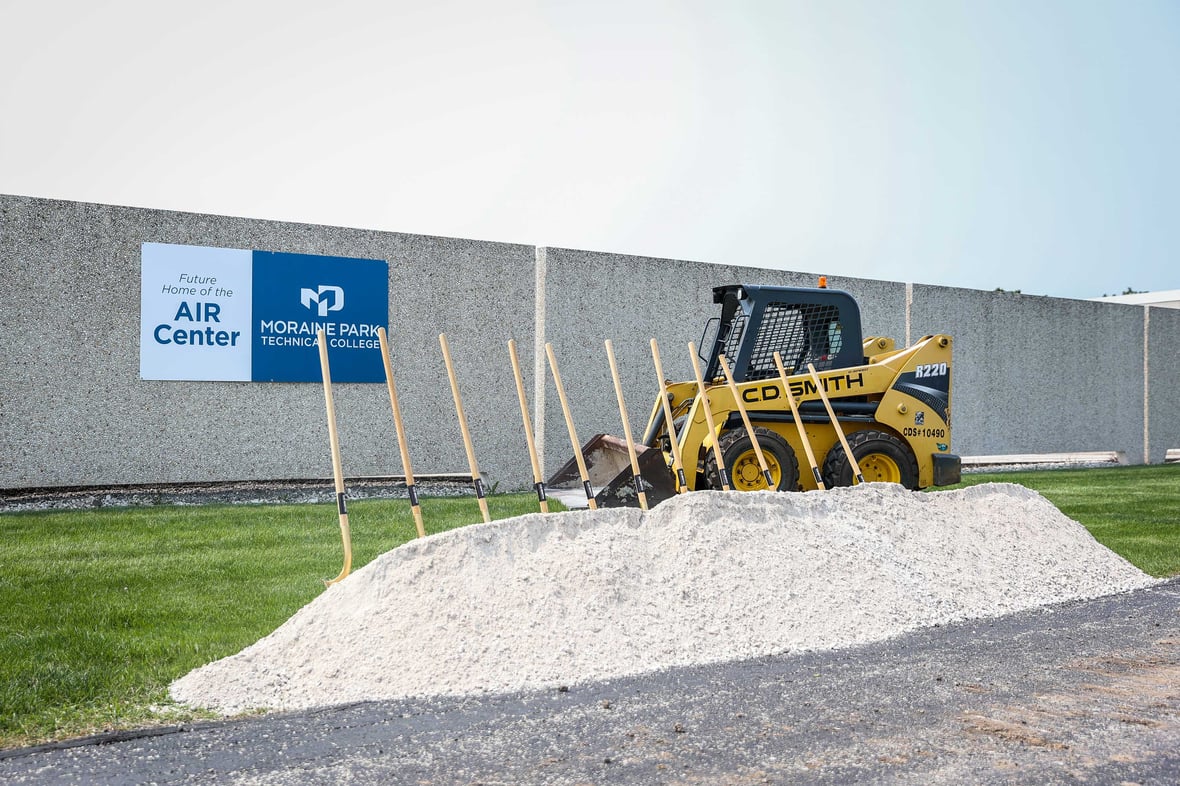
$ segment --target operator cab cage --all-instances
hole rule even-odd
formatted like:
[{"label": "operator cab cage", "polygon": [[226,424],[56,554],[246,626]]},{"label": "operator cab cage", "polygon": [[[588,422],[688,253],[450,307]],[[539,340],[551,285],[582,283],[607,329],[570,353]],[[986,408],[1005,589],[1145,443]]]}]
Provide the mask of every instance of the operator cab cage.
[{"label": "operator cab cage", "polygon": [[700,345],[701,359],[706,362],[706,381],[719,382],[724,380],[718,357],[724,354],[737,383],[779,376],[773,354],[778,351],[788,375],[806,372],[809,362],[819,371],[862,365],[864,361],[859,307],[854,298],[843,290],[742,285],[714,287],[714,302],[722,305],[721,316],[708,320]]}]

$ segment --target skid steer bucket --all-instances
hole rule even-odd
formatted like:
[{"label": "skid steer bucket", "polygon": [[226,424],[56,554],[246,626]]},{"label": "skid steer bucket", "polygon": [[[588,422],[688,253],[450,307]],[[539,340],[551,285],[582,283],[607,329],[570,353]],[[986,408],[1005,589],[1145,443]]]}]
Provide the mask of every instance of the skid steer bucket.
[{"label": "skid steer bucket", "polygon": [[[583,445],[582,450],[596,502],[600,507],[639,506],[626,442],[612,435],[598,434]],[[660,449],[636,445],[641,484],[650,507],[675,495],[673,477]],[[546,485],[552,495],[570,507],[584,507],[586,498],[576,460],[572,458],[548,480]]]}]

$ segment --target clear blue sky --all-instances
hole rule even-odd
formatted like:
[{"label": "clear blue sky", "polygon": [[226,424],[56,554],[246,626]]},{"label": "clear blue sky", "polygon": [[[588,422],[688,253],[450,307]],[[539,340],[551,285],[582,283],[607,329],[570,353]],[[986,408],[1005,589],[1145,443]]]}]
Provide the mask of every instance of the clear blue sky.
[{"label": "clear blue sky", "polygon": [[1180,286],[1180,3],[1138,1],[836,2],[670,1],[331,2],[0,2],[0,192],[6,193],[577,248],[1070,297]]}]

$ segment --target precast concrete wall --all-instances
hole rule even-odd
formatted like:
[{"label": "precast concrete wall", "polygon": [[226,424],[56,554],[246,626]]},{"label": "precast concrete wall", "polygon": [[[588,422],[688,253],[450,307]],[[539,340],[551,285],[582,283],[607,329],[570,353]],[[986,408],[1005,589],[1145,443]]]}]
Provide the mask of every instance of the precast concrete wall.
[{"label": "precast concrete wall", "polygon": [[[491,477],[509,477],[529,462],[518,424],[519,410],[506,360],[487,351],[491,343],[516,336],[527,368],[532,364],[534,248],[525,246],[6,196],[0,199],[0,338],[6,349],[0,357],[0,488],[331,477],[331,465],[324,397],[320,384],[156,381],[139,379],[139,332],[141,243],[156,242],[381,259],[390,265],[389,342],[415,470],[421,473],[461,471],[468,467],[437,336],[447,332],[481,469]],[[388,394],[383,384],[336,384],[334,393],[344,472],[351,476],[401,473]]]},{"label": "precast concrete wall", "polygon": [[964,455],[1119,450],[1134,462],[1142,455],[1144,411],[1143,309],[1094,302],[940,287],[913,286],[911,328],[914,338],[941,331],[953,335],[954,361],[951,407],[954,449]]},{"label": "precast concrete wall", "polygon": [[[515,337],[547,477],[571,455],[570,441],[544,350],[550,343],[560,366],[580,442],[599,432],[622,432],[603,341],[613,340],[633,432],[640,437],[658,389],[648,341],[656,338],[668,377],[691,379],[688,342],[698,342],[706,319],[716,315],[712,287],[735,283],[814,287],[817,274],[694,262],[0,195],[0,489],[331,477],[323,388],[315,383],[182,382],[139,379],[141,244],[151,242],[379,259],[390,263],[389,326],[394,368],[415,471],[420,474],[468,471],[438,337],[448,335],[477,458],[486,477],[504,489],[526,488],[533,483],[506,343]],[[901,344],[931,332],[954,336],[953,449],[963,455],[1103,450],[1122,450],[1131,462],[1162,460],[1165,449],[1180,446],[1180,311],[829,276],[829,286],[850,291],[861,304],[864,334],[889,336]],[[334,389],[345,473],[353,477],[401,474],[387,390],[382,384],[335,384]]]},{"label": "precast concrete wall", "polygon": [[1140,307],[1144,311],[1146,327],[1145,336],[1148,382],[1147,386],[1148,416],[1144,437],[1145,451],[1134,457],[1132,462],[1161,463],[1168,449],[1180,448],[1180,309],[1153,307]]}]

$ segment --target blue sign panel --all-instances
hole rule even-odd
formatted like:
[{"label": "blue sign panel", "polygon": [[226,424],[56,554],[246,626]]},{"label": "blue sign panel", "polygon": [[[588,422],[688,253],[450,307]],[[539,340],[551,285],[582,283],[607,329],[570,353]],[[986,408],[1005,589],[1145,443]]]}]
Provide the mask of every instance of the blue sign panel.
[{"label": "blue sign panel", "polygon": [[257,251],[253,255],[253,310],[254,326],[251,378],[255,381],[297,382],[320,381],[321,373],[316,335],[319,328],[325,330],[333,381],[383,382],[385,378],[377,330],[386,323],[388,312],[388,265],[385,261]]}]

